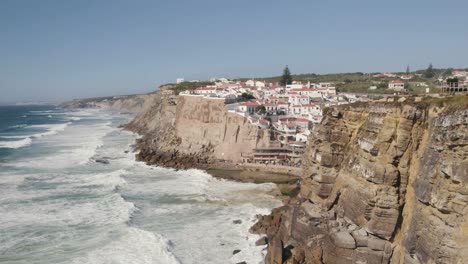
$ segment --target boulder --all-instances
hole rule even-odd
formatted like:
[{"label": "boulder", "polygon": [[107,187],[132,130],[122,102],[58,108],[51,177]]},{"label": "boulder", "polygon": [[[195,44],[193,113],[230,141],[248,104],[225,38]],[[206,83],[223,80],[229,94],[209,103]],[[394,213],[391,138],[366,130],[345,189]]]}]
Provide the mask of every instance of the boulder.
[{"label": "boulder", "polygon": [[368,241],[367,246],[371,249],[375,251],[383,251],[385,250],[385,246],[388,242],[385,240],[374,237],[372,237],[368,239]]},{"label": "boulder", "polygon": [[264,236],[264,237],[261,238],[256,241],[255,244],[257,246],[262,246],[268,244],[268,238]]},{"label": "boulder", "polygon": [[95,159],[95,162],[103,164],[109,164],[110,163],[109,160],[105,159]]},{"label": "boulder", "polygon": [[268,252],[265,258],[265,260],[266,264],[282,264],[283,262],[283,244],[279,237],[275,236],[271,239],[271,240],[268,245]]},{"label": "boulder", "polygon": [[342,248],[351,249],[357,248],[356,247],[356,242],[352,236],[351,235],[351,234],[345,231],[338,231],[340,232],[333,233],[331,234],[331,238],[335,246]]}]

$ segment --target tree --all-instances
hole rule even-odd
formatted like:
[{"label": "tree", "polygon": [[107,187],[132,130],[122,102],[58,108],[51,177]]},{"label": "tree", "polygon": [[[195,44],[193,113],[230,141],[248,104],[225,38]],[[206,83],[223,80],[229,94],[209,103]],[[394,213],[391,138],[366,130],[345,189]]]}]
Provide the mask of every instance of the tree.
[{"label": "tree", "polygon": [[430,64],[429,65],[424,74],[425,77],[428,78],[432,78],[436,75],[435,74],[432,63]]},{"label": "tree", "polygon": [[261,105],[256,107],[256,111],[258,114],[262,114],[266,113],[266,109],[264,105]]},{"label": "tree", "polygon": [[409,75],[410,73],[410,68],[408,64],[406,70],[406,75]]},{"label": "tree", "polygon": [[283,86],[285,86],[292,83],[292,77],[289,69],[287,65],[286,66],[284,70],[283,69],[283,74],[281,78],[280,83]]},{"label": "tree", "polygon": [[246,100],[254,99],[256,98],[252,95],[248,93],[242,93],[241,97]]}]

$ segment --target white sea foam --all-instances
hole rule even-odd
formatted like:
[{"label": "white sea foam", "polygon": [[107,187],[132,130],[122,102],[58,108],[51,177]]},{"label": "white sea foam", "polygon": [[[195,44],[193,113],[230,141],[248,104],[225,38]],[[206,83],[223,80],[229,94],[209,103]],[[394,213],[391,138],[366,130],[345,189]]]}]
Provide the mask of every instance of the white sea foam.
[{"label": "white sea foam", "polygon": [[77,258],[72,261],[72,263],[107,264],[120,263],[137,264],[175,264],[180,263],[170,251],[170,242],[159,234],[157,234],[136,228],[129,227],[126,231],[119,239],[94,251],[89,252],[86,256]]},{"label": "white sea foam", "polygon": [[25,138],[21,140],[11,141],[0,141],[0,148],[18,149],[19,148],[31,145],[32,141],[31,138]]},{"label": "white sea foam", "polygon": [[[177,171],[170,169],[149,166],[135,160],[132,152],[125,153],[136,136],[126,132],[121,133],[110,127],[111,123],[91,124],[98,121],[103,113],[84,110],[93,116],[86,121],[71,125],[61,133],[54,136],[37,138],[37,146],[42,148],[40,156],[33,156],[17,159],[11,162],[26,167],[0,174],[0,231],[5,231],[6,239],[0,238],[0,252],[7,252],[6,257],[15,257],[27,262],[80,263],[235,263],[245,261],[249,263],[261,263],[264,252],[261,247],[255,247],[255,241],[260,237],[247,232],[256,219],[255,214],[265,214],[281,203],[265,193],[273,186],[266,184],[247,184],[219,180],[200,170]],[[108,156],[111,164],[103,165],[89,160]],[[15,249],[28,247],[28,253]],[[20,177],[7,176],[18,171]],[[241,249],[240,253],[233,255],[233,249]],[[24,230],[31,230],[31,234],[24,236]],[[241,224],[233,224],[233,220],[241,220]]]},{"label": "white sea foam", "polygon": [[25,135],[21,136],[0,136],[0,138],[11,139],[23,139],[31,136],[29,135]]},{"label": "white sea foam", "polygon": [[101,173],[82,176],[79,178],[80,182],[78,185],[81,186],[89,186],[98,185],[110,187],[112,189],[126,185],[128,183],[122,178],[122,174],[123,176],[129,172],[123,169],[107,173]]},{"label": "white sea foam", "polygon": [[67,126],[71,124],[71,122],[67,122],[69,123],[59,124],[34,125],[28,126],[31,128],[45,128],[48,130],[45,132],[27,135],[13,136],[0,136],[0,138],[11,139],[20,139],[22,140],[10,141],[0,141],[0,148],[8,148],[15,149],[24,147],[28,146],[32,144],[32,139],[48,136],[54,135],[64,130]]},{"label": "white sea foam", "polygon": [[66,194],[61,194],[65,199],[46,200],[40,200],[47,195],[49,196],[61,195],[43,191],[38,191],[28,195],[33,196],[28,198],[26,193],[25,198],[37,200],[29,203],[27,199],[18,207],[18,203],[11,203],[11,201],[3,201],[4,203],[0,208],[1,217],[0,222],[2,229],[33,225],[48,226],[84,225],[103,226],[114,224],[122,224],[128,222],[136,209],[133,203],[127,202],[118,193],[113,193],[93,199],[83,200],[76,200],[72,202],[66,200]]},{"label": "white sea foam", "polygon": [[31,137],[36,138],[47,136],[54,135],[66,129],[71,123],[72,122],[66,122],[68,123],[58,124],[50,124],[34,125],[28,126],[31,128],[45,128],[48,130],[47,132],[39,133],[31,135]]}]

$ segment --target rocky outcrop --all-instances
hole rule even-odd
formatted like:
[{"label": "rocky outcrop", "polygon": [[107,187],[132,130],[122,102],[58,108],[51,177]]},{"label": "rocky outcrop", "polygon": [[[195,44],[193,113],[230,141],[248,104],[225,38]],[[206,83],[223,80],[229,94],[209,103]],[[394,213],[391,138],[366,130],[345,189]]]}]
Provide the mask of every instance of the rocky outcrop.
[{"label": "rocky outcrop", "polygon": [[468,111],[466,107],[455,109],[417,104],[380,104],[374,103],[343,106],[327,115],[320,125],[316,126],[311,136],[303,161],[304,166],[300,192],[297,197],[286,201],[284,206],[273,211],[271,215],[259,217],[259,221],[251,228],[253,232],[266,234],[269,241],[275,241],[273,246],[269,244],[266,263],[467,263],[468,233],[468,182]]},{"label": "rocky outcrop", "polygon": [[146,111],[155,104],[155,101],[157,98],[154,93],[148,93],[150,94],[137,95],[117,96],[105,97],[82,99],[78,99],[71,101],[62,103],[61,106],[71,108],[91,108],[110,109],[115,110],[134,115],[136,115]]},{"label": "rocky outcrop", "polygon": [[243,153],[250,153],[255,147],[269,146],[269,132],[251,124],[244,117],[228,112],[223,99],[215,98],[205,98],[201,96],[174,96],[172,91],[163,89],[156,94],[157,99],[153,107],[139,116],[126,127],[145,136],[138,141],[138,158],[148,163],[177,168],[204,168],[218,163],[225,164],[234,164],[241,161]]}]

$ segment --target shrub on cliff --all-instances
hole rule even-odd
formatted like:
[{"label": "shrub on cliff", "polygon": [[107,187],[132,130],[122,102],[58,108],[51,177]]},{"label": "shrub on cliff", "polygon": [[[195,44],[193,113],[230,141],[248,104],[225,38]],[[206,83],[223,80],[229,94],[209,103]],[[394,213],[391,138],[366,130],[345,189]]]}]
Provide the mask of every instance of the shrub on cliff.
[{"label": "shrub on cliff", "polygon": [[249,100],[254,99],[256,98],[252,95],[248,93],[242,93],[241,98],[245,100]]}]

